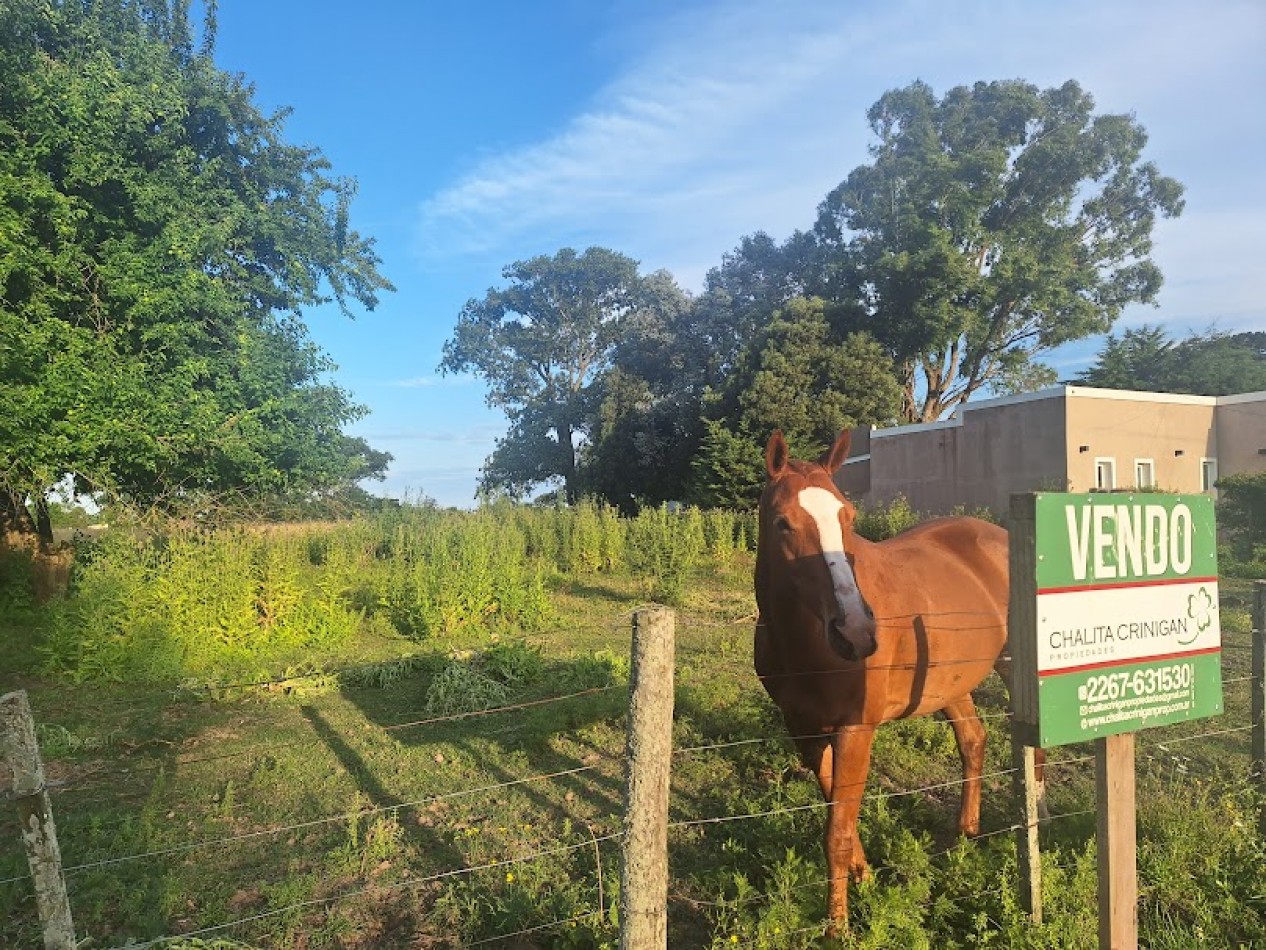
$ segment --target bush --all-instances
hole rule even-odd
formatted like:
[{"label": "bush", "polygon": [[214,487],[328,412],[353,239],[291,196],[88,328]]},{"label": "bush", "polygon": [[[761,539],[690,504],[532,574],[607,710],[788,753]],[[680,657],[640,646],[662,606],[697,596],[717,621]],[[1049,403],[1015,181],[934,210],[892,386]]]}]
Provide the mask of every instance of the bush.
[{"label": "bush", "polygon": [[529,556],[527,539],[515,520],[498,508],[469,513],[427,512],[411,522],[394,524],[387,546],[388,575],[383,600],[393,624],[401,634],[417,639],[451,633],[462,628],[494,622],[532,628],[538,625],[550,614],[540,564]]},{"label": "bush", "polygon": [[1254,547],[1266,545],[1266,472],[1252,474],[1244,473],[1229,476],[1219,479],[1216,484],[1219,494],[1217,506],[1218,524],[1231,538],[1235,555],[1241,560],[1252,560]]},{"label": "bush", "polygon": [[44,650],[48,669],[80,681],[97,678],[136,681],[182,680],[189,677],[258,675],[277,661],[321,647],[335,646],[357,634],[363,617],[345,601],[346,579],[329,569],[313,570],[307,540],[299,533],[272,533],[240,528],[215,531],[178,530],[146,538],[119,531],[106,536],[91,558],[75,566],[69,595],[53,605],[51,630]]},{"label": "bush", "polygon": [[897,496],[886,509],[882,507],[859,509],[854,527],[857,534],[872,541],[881,541],[894,536],[920,523],[924,518],[912,508],[904,496]]},{"label": "bush", "polygon": [[646,509],[629,525],[627,543],[630,568],[646,576],[651,597],[668,604],[680,604],[684,593],[686,579],[705,549],[705,536],[703,519],[697,508],[675,511],[665,505],[658,508]]}]

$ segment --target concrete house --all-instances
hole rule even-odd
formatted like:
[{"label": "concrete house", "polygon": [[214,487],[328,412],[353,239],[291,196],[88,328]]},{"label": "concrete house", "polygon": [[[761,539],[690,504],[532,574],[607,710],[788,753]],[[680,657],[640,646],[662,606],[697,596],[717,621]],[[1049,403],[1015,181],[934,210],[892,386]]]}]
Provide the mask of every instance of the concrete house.
[{"label": "concrete house", "polygon": [[1187,492],[1210,492],[1219,476],[1266,471],[1266,391],[1216,397],[1103,389],[1066,385],[1020,395],[966,403],[945,421],[882,429],[863,427],[853,430],[850,456],[836,480],[855,503],[882,506],[903,495],[916,510],[943,514],[961,506],[1007,512],[1010,493],[1040,490],[1080,492],[1148,487]]}]

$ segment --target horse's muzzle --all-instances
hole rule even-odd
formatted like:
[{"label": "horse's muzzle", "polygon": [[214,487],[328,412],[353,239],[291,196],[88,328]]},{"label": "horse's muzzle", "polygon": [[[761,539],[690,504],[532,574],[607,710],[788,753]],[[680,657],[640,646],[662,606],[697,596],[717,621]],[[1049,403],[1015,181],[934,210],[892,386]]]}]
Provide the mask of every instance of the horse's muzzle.
[{"label": "horse's muzzle", "polygon": [[827,640],[832,649],[844,660],[854,662],[863,660],[874,654],[877,648],[876,625],[872,614],[867,610],[864,616],[854,617],[834,618],[827,623]]}]

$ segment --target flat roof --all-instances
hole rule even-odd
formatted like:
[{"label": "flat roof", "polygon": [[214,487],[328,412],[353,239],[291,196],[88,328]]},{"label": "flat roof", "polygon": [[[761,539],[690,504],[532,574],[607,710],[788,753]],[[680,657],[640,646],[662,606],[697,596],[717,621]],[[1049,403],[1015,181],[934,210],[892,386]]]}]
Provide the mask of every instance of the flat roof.
[{"label": "flat roof", "polygon": [[1266,402],[1266,390],[1217,397],[1185,394],[1100,388],[1065,384],[1031,392],[993,398],[960,404],[949,418],[927,423],[920,423],[871,430],[871,438],[884,438],[904,433],[913,433],[961,426],[964,412],[1056,398],[1080,398],[1185,405],[1216,406],[1240,404],[1261,401]]}]

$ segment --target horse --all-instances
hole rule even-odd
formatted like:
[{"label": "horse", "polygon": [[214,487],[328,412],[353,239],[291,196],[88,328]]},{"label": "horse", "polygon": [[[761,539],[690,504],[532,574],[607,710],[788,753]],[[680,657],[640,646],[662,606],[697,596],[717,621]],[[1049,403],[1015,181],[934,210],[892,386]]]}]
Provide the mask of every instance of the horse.
[{"label": "horse", "polygon": [[853,532],[857,512],[832,479],[847,457],[850,439],[846,430],[816,463],[793,459],[780,429],[769,438],[764,455],[768,478],[760,499],[755,588],[758,610],[754,648],[755,672],[780,711],[805,766],[815,773],[828,807],[824,843],[829,873],[828,909],[831,933],[847,925],[849,878],[860,879],[869,873],[857,826],[876,727],[892,720],[942,711],[953,725],[964,773],[958,829],[968,837],[979,833],[980,789],[986,735],[970,694],[994,668],[1009,683],[1007,644],[1008,534],[1001,527],[973,517],[948,517],[929,521],[880,543],[870,542]]}]

